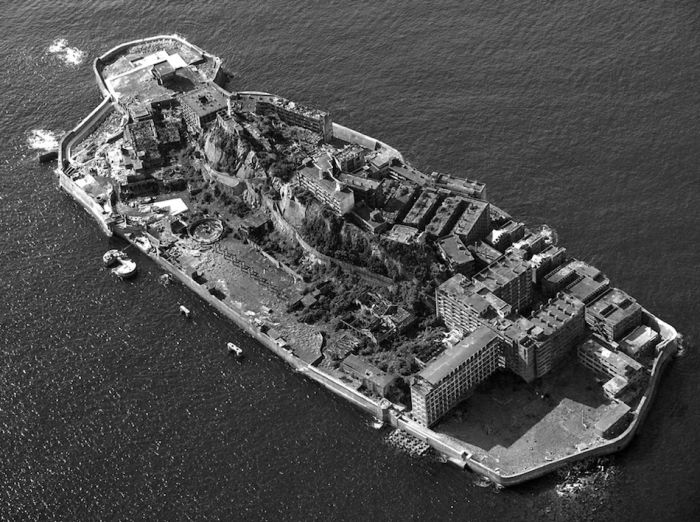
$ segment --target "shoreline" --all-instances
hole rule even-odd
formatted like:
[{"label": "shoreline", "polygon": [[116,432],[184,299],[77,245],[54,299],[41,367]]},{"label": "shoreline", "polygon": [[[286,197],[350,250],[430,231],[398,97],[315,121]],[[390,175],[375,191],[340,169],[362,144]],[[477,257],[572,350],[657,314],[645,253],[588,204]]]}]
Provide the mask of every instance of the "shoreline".
[{"label": "shoreline", "polygon": [[[409,418],[385,399],[378,401],[364,395],[332,376],[325,373],[276,344],[271,338],[259,331],[252,321],[211,294],[176,265],[156,254],[148,253],[149,258],[252,337],[285,361],[296,371],[302,373],[384,423],[404,431],[427,443],[448,461],[462,468],[466,467],[500,485],[513,486],[546,475],[559,468],[576,461],[615,453],[629,445],[649,411],[664,369],[677,350],[677,332],[671,326],[645,311],[658,325],[663,334],[659,353],[656,357],[651,372],[650,381],[638,405],[633,412],[634,418],[625,431],[616,437],[596,446],[535,466],[514,474],[500,473],[499,468],[492,468],[476,460],[477,447],[434,431]],[[160,35],[118,45],[95,60],[93,66],[100,90],[105,97],[97,107],[62,139],[59,149],[58,181],[60,187],[86,210],[98,223],[102,232],[107,236],[116,235],[130,243],[135,244],[119,228],[113,229],[111,216],[70,178],[72,166],[71,147],[91,132],[114,110],[120,110],[99,72],[98,67],[102,61],[133,45],[146,42],[173,39],[208,56],[212,56],[176,35]],[[396,151],[382,142],[341,125],[333,124],[344,136]],[[218,76],[221,70],[221,60],[213,56],[216,65],[214,77]]]}]

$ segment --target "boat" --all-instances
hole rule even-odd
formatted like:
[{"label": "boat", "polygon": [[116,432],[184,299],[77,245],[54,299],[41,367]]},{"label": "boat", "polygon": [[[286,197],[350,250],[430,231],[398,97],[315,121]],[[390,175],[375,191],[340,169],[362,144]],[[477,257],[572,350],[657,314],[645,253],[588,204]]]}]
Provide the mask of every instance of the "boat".
[{"label": "boat", "polygon": [[135,262],[130,259],[124,254],[122,253],[120,257],[117,259],[118,265],[111,269],[112,273],[123,279],[129,278],[135,275],[137,268]]},{"label": "boat", "polygon": [[109,267],[115,265],[123,254],[117,249],[113,249],[106,252],[103,256],[103,262],[105,266]]},{"label": "boat", "polygon": [[229,352],[230,353],[234,354],[236,358],[240,358],[243,356],[243,352],[241,348],[237,345],[235,343],[229,342],[227,344],[227,348]]},{"label": "boat", "polygon": [[185,318],[189,318],[191,313],[190,310],[183,305],[180,305],[179,307],[179,311]]}]

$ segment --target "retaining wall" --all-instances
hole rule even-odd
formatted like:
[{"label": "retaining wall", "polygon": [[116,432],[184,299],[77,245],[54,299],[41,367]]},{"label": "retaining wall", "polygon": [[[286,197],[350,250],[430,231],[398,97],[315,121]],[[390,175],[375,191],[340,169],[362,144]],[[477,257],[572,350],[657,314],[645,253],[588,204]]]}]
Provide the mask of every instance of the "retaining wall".
[{"label": "retaining wall", "polygon": [[380,147],[389,151],[396,157],[403,161],[403,156],[399,151],[383,142],[354,130],[341,125],[337,123],[333,123],[333,136],[346,142],[353,143],[372,150],[375,150]]},{"label": "retaining wall", "polygon": [[93,61],[93,69],[99,89],[105,97],[112,97],[101,73],[101,66],[106,62],[113,59],[118,55],[126,51],[131,47],[140,44],[154,42],[160,40],[164,41],[173,40],[192,49],[201,54],[217,60],[217,65],[215,69],[215,77],[220,71],[221,61],[207,52],[176,34],[170,35],[159,35],[135,40],[117,45],[100,56]]},{"label": "retaining wall", "polygon": [[61,168],[66,167],[72,162],[71,151],[72,147],[84,139],[91,133],[115,110],[114,106],[109,98],[105,98],[98,106],[75,127],[65,135],[60,142],[58,164]]},{"label": "retaining wall", "polygon": [[270,209],[272,214],[273,222],[287,234],[292,235],[302,249],[327,264],[333,264],[340,267],[345,271],[353,274],[367,281],[384,286],[389,286],[394,283],[392,279],[380,275],[347,262],[326,255],[320,252],[303,239],[293,226],[289,224],[276,207]]},{"label": "retaining wall", "polygon": [[58,177],[59,179],[59,187],[66,191],[70,195],[97,221],[103,233],[108,236],[112,236],[112,231],[108,223],[109,216],[105,215],[104,210],[99,204],[79,187],[67,176],[59,169]]}]

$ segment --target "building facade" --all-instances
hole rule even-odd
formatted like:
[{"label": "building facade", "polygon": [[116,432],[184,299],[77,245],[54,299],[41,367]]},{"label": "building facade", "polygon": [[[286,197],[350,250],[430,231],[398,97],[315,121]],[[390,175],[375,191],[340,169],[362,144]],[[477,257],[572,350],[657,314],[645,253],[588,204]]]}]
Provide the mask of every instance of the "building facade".
[{"label": "building facade", "polygon": [[468,395],[480,383],[486,380],[498,368],[498,356],[501,340],[491,329],[482,327],[440,355],[415,376],[411,388],[412,410],[415,420],[425,426],[431,426]]}]

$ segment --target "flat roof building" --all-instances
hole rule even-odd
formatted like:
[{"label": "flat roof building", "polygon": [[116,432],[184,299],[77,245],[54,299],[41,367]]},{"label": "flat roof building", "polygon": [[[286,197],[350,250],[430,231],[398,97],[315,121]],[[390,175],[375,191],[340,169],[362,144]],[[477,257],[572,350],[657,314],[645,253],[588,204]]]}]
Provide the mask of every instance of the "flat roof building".
[{"label": "flat roof building", "polygon": [[643,366],[637,361],[622,352],[612,350],[604,345],[594,338],[590,338],[578,346],[578,359],[582,364],[596,373],[612,378],[617,376],[625,378],[629,382],[633,382],[639,379],[643,373]]},{"label": "flat roof building", "polygon": [[557,268],[542,278],[542,286],[546,295],[553,295],[560,291],[564,291],[588,304],[597,298],[609,288],[609,280],[600,270],[582,261],[573,259],[564,265]]},{"label": "flat roof building", "polygon": [[415,227],[422,230],[432,217],[438,206],[440,201],[440,196],[437,192],[430,190],[424,190],[420,195],[402,221],[406,225]]},{"label": "flat roof building", "polygon": [[361,381],[364,386],[370,392],[384,397],[389,390],[392,384],[396,381],[397,377],[381,370],[362,357],[352,354],[346,357],[342,362],[340,368],[345,372]]},{"label": "flat roof building", "polygon": [[209,84],[196,90],[185,93],[180,98],[184,119],[190,131],[197,134],[202,132],[205,127],[216,120],[218,114],[226,114],[228,110],[228,98],[221,91]]},{"label": "flat roof building", "polygon": [[495,249],[482,241],[478,241],[472,244],[467,244],[467,247],[479,264],[483,267],[490,265],[503,256],[503,253]]},{"label": "flat roof building", "polygon": [[644,324],[634,329],[629,334],[619,341],[619,347],[621,351],[634,358],[645,356],[658,344],[660,337],[659,333]]},{"label": "flat roof building", "polygon": [[533,296],[532,269],[529,263],[512,252],[508,252],[500,258],[480,272],[473,276],[474,281],[479,283],[512,306],[517,311],[525,309],[531,305]]},{"label": "flat roof building", "polygon": [[386,180],[383,184],[383,193],[384,201],[381,209],[385,220],[390,223],[399,223],[409,210],[418,196],[419,192],[419,186],[409,182],[392,180]]},{"label": "flat roof building", "polygon": [[404,225],[394,225],[385,236],[388,240],[408,245],[415,242],[420,232],[417,228]]},{"label": "flat roof building", "polygon": [[474,258],[458,236],[454,235],[449,235],[439,240],[437,244],[438,248],[450,271],[463,274],[469,276],[473,274],[475,270],[475,263]]},{"label": "flat roof building", "polygon": [[432,172],[430,176],[431,182],[437,187],[446,189],[456,194],[472,197],[483,200],[487,200],[486,185],[482,182],[466,178],[455,177],[449,174],[440,173],[436,172]]},{"label": "flat roof building", "polygon": [[482,327],[474,332],[427,364],[414,378],[411,388],[412,410],[415,420],[425,426],[430,426],[436,422],[447,412],[469,395],[473,388],[488,378],[498,368],[498,354],[501,340],[490,328]]},{"label": "flat roof building", "polygon": [[616,341],[641,324],[642,308],[633,298],[620,289],[611,288],[586,308],[586,320],[593,331],[598,333],[610,341]]},{"label": "flat roof building", "polygon": [[488,234],[490,230],[490,220],[489,203],[471,198],[462,198],[465,203],[464,211],[462,213],[453,230],[453,233],[458,235],[462,239],[464,243],[468,245],[485,238]]},{"label": "flat roof building", "polygon": [[345,187],[329,173],[321,170],[315,166],[307,166],[298,171],[298,178],[300,185],[306,188],[320,201],[329,207],[338,215],[343,215],[351,211],[354,206],[354,199],[353,192]]},{"label": "flat roof building", "polygon": [[486,242],[502,252],[515,242],[523,238],[525,231],[524,223],[517,222],[510,220],[497,229],[491,231],[486,238]]},{"label": "flat roof building", "polygon": [[437,239],[448,235],[457,222],[466,206],[466,202],[463,198],[456,196],[448,196],[442,203],[436,211],[435,215],[426,227],[426,232]]}]

